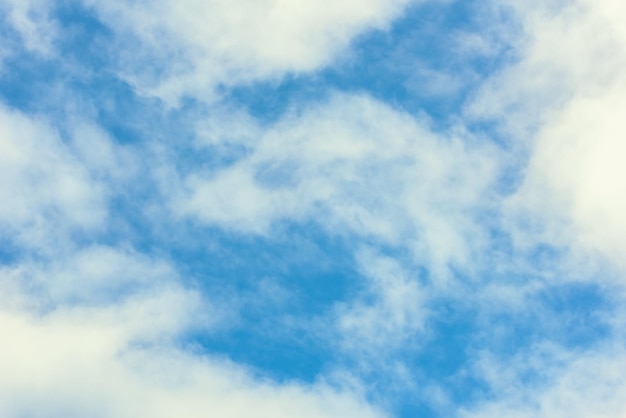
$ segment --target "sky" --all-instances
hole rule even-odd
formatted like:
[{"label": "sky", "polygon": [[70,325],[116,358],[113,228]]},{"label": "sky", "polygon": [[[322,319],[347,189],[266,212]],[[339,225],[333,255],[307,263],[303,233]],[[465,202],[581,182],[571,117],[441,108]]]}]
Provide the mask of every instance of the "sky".
[{"label": "sky", "polygon": [[626,418],[626,73],[626,3],[607,0],[0,0],[0,417],[77,418],[207,418]]}]

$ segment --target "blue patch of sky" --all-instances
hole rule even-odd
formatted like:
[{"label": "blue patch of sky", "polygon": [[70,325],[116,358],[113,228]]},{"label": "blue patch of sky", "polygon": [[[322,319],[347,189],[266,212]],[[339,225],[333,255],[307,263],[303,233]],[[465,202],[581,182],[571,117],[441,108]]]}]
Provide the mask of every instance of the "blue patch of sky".
[{"label": "blue patch of sky", "polygon": [[50,86],[58,82],[59,78],[58,66],[54,62],[39,56],[26,52],[13,54],[4,60],[3,65],[2,73],[0,73],[0,96],[7,105],[21,110],[34,112],[42,110],[42,98],[44,102],[46,97],[42,93],[47,92]]},{"label": "blue patch of sky", "polygon": [[[201,347],[200,352],[228,359],[255,371],[258,376],[278,382],[297,381],[312,383],[329,370],[329,366],[333,365],[336,355],[332,347],[319,341],[326,336],[314,334],[303,322],[312,318],[295,315],[288,320],[283,316],[263,311],[256,319],[244,318],[239,326],[226,332],[210,332],[203,334],[190,335],[183,343]],[[313,322],[309,327],[316,327]]]},{"label": "blue patch of sky", "polygon": [[425,418],[443,418],[444,416],[439,413],[436,407],[424,403],[420,403],[405,399],[403,399],[398,402],[396,407],[393,408],[394,416],[405,418],[412,418],[416,417]]},{"label": "blue patch of sky", "polygon": [[[240,237],[217,230],[211,231],[209,239],[214,243],[209,247],[198,247],[195,251],[168,249],[170,254],[190,281],[210,297],[227,301],[234,295],[241,305],[233,304],[238,312],[236,324],[223,331],[189,336],[187,343],[201,345],[207,352],[225,356],[240,363],[262,371],[267,376],[279,381],[294,379],[313,381],[334,361],[335,355],[327,339],[333,331],[320,326],[338,301],[350,299],[351,291],[359,281],[359,275],[354,269],[353,257],[350,246],[343,240],[330,238],[316,225],[283,225],[284,230],[271,238],[261,237]],[[193,245],[201,243],[202,238]]]},{"label": "blue patch of sky", "polygon": [[[407,359],[413,370],[419,371],[417,377],[425,385],[436,385],[443,391],[448,399],[456,404],[467,404],[483,396],[487,389],[485,385],[474,377],[471,373],[467,373],[467,368],[473,355],[473,344],[479,325],[476,312],[473,308],[465,306],[458,306],[455,302],[443,301],[434,308],[435,313],[428,325],[429,332],[425,336],[422,348]],[[421,401],[428,403],[428,398]]]},{"label": "blue patch of sky", "polygon": [[63,29],[57,42],[57,47],[60,51],[64,59],[69,60],[80,67],[106,71],[109,58],[109,43],[114,39],[114,34],[106,25],[102,24],[91,10],[82,6],[79,2],[70,1],[68,2],[58,2],[53,12],[53,17]]},{"label": "blue patch of sky", "polygon": [[[558,318],[558,324],[551,337],[559,343],[571,349],[580,348],[588,348],[612,335],[612,328],[609,320],[613,315],[615,309],[607,293],[608,289],[603,288],[594,283],[575,282],[573,283],[547,288],[537,296],[547,310],[546,314],[554,318]],[[549,335],[545,337],[546,339],[550,339]]]},{"label": "blue patch of sky", "polygon": [[22,249],[13,242],[5,237],[5,230],[1,229],[0,232],[0,268],[4,265],[10,265],[20,260],[24,254],[24,250]]},{"label": "blue patch of sky", "polygon": [[[314,225],[304,225],[292,224],[285,227],[282,231],[267,237],[233,233],[217,228],[195,228],[188,231],[192,236],[186,233],[181,237],[176,237],[176,231],[172,231],[173,240],[166,244],[172,258],[188,268],[187,275],[197,281],[200,286],[210,287],[213,283],[205,282],[205,277],[217,278],[219,286],[225,285],[240,288],[254,289],[260,279],[269,278],[274,279],[286,289],[301,292],[300,296],[311,299],[319,299],[319,303],[325,304],[345,297],[347,279],[354,275],[351,272],[353,264],[350,245],[343,240],[330,237]],[[318,312],[310,300],[299,309]]]},{"label": "blue patch of sky", "polygon": [[[476,310],[474,328],[471,338],[464,346],[470,354],[485,351],[505,362],[539,345],[550,343],[561,347],[565,350],[587,350],[605,342],[612,332],[609,320],[613,313],[613,308],[609,302],[607,294],[595,285],[575,283],[557,285],[547,285],[525,296],[524,309],[502,307],[490,313],[489,308]],[[529,370],[525,379],[540,379],[542,370]]]}]

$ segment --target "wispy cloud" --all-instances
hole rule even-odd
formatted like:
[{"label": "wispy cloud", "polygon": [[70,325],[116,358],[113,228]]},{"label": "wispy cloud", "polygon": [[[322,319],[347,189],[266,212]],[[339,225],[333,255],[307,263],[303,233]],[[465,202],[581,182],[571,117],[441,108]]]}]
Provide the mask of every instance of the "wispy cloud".
[{"label": "wispy cloud", "polygon": [[102,227],[106,219],[106,187],[98,181],[93,181],[89,171],[69,149],[52,127],[44,121],[21,114],[3,107],[0,111],[0,162],[0,173],[2,180],[0,184],[0,198],[3,202],[0,212],[0,224],[5,233],[15,237],[26,245],[41,246],[49,245],[54,236],[47,235],[52,230],[62,230],[66,228],[79,228],[92,229]]},{"label": "wispy cloud", "polygon": [[[0,8],[4,15],[3,22],[8,30],[14,32],[18,37],[24,47],[29,51],[46,56],[50,56],[53,52],[54,44],[58,29],[57,25],[50,16],[52,8],[46,1],[34,0],[18,1],[8,0],[1,5]],[[11,44],[5,40],[2,45],[6,47]],[[7,36],[8,32],[2,35]]]},{"label": "wispy cloud", "polygon": [[497,168],[497,150],[488,144],[466,143],[463,134],[440,137],[419,121],[365,96],[336,95],[330,102],[312,106],[281,121],[276,125],[243,143],[248,150],[244,156],[222,170],[198,171],[183,176],[183,186],[176,187],[179,197],[173,201],[174,210],[179,214],[192,216],[207,224],[221,225],[235,230],[269,234],[272,224],[281,221],[316,221],[331,233],[371,237],[384,243],[409,247],[420,261],[443,273],[448,263],[469,263],[472,251],[469,240],[477,251],[483,233],[474,216],[491,204],[489,194]]}]

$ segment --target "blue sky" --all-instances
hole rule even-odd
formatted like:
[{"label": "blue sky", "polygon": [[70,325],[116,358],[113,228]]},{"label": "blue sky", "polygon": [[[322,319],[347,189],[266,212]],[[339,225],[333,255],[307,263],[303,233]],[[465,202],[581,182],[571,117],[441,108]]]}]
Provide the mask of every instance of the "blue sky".
[{"label": "blue sky", "polygon": [[626,408],[626,335],[624,331],[626,216],[625,155],[626,65],[626,7],[609,0],[530,1],[382,0],[195,1],[5,0],[0,3],[0,303],[0,416],[10,417],[286,417],[323,418],[622,417]]}]

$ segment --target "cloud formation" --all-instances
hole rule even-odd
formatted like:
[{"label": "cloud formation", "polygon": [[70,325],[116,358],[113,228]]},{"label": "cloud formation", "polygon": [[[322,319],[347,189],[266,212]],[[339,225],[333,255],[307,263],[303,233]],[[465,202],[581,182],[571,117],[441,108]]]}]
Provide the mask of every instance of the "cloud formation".
[{"label": "cloud formation", "polygon": [[530,149],[531,155],[524,182],[515,198],[516,204],[535,212],[535,216],[545,219],[544,228],[549,242],[569,246],[573,244],[584,251],[599,254],[624,267],[620,253],[626,233],[623,215],[626,195],[622,179],[624,174],[622,165],[624,126],[619,117],[624,107],[625,81],[622,69],[626,57],[623,53],[626,34],[619,23],[626,12],[625,8],[610,1],[591,2],[575,1],[551,8],[514,4],[526,27],[527,39],[520,49],[521,60],[488,82],[479,101],[475,105],[484,114],[492,115],[510,126],[509,133],[522,143],[520,149]]},{"label": "cloud formation", "polygon": [[[508,2],[478,6],[475,2],[331,1],[80,1],[54,5],[33,0],[2,3],[0,94],[0,400],[0,416],[186,416],[359,417],[622,416],[624,393],[623,301],[626,195],[623,164],[626,102],[624,7],[611,1]],[[288,103],[270,117],[245,100],[246,93],[259,100],[266,93]],[[404,39],[407,26],[450,25],[427,31],[431,48],[415,48],[415,39]],[[454,44],[454,65],[435,49]],[[479,15],[494,25],[484,31],[469,16]],[[367,67],[388,58],[393,64]]]},{"label": "cloud formation", "polygon": [[[299,415],[309,417],[384,417],[383,413],[371,407],[358,395],[323,383],[307,386],[297,384],[277,385],[254,378],[245,369],[229,363],[196,355],[192,352],[162,344],[146,344],[146,336],[162,330],[163,326],[180,327],[182,318],[176,314],[189,308],[189,297],[169,290],[110,309],[96,308],[76,308],[58,311],[42,318],[2,311],[0,315],[1,333],[4,341],[0,363],[0,413],[9,417],[31,414],[50,417],[79,417],[87,415],[114,417],[132,417],[136,416],[165,417],[181,414],[191,417],[204,417],[207,413],[235,417],[261,416],[276,417]],[[160,316],[159,311],[167,312],[167,318]]]},{"label": "cloud formation", "polygon": [[275,222],[315,220],[332,234],[352,234],[411,249],[417,259],[443,274],[448,263],[467,264],[479,246],[483,232],[475,219],[479,211],[489,207],[490,188],[497,172],[496,149],[488,144],[476,144],[462,133],[440,136],[410,116],[365,96],[336,95],[330,100],[289,116],[256,137],[239,139],[248,150],[245,156],[222,170],[198,171],[183,176],[183,187],[174,184],[166,193],[179,196],[172,204],[178,214],[191,216],[207,224],[217,224],[239,231],[267,234]]},{"label": "cloud formation", "polygon": [[[269,0],[260,2],[215,0],[203,2],[193,0],[177,1],[162,0],[157,2],[132,1],[117,3],[89,0],[87,4],[96,9],[101,17],[124,39],[133,39],[141,45],[141,55],[123,55],[121,70],[140,89],[174,103],[182,96],[213,97],[217,87],[251,83],[262,80],[280,79],[284,74],[310,72],[330,64],[340,51],[345,51],[354,37],[368,29],[384,29],[408,4],[409,0],[382,1],[378,0],[332,2],[291,1]],[[126,48],[133,45],[121,44]]]},{"label": "cloud formation", "polygon": [[16,236],[17,240],[27,245],[37,246],[50,244],[48,233],[52,230],[69,228],[96,229],[102,226],[106,219],[106,187],[101,183],[93,181],[89,171],[61,139],[52,127],[43,120],[32,118],[2,106],[0,110],[0,179],[0,198],[4,202],[0,211],[0,227],[10,236]]}]

